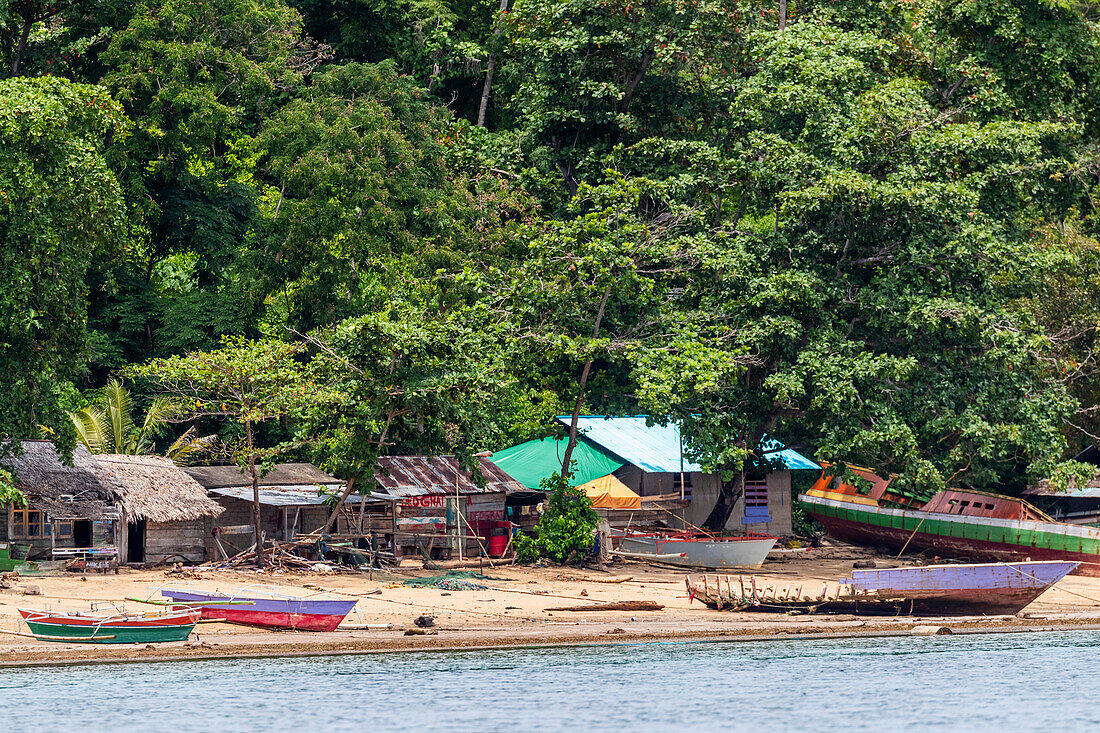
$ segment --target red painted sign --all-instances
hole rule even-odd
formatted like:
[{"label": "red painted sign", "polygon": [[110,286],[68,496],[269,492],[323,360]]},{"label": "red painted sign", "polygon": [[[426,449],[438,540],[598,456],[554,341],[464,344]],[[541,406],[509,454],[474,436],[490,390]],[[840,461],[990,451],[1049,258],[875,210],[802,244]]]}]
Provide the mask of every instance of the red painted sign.
[{"label": "red painted sign", "polygon": [[[446,507],[448,501],[453,501],[453,497],[441,495],[427,495],[423,496],[407,497],[402,499],[401,506],[406,507],[422,507],[426,508],[435,507]],[[469,496],[465,496],[465,504],[470,504],[471,500]]]}]

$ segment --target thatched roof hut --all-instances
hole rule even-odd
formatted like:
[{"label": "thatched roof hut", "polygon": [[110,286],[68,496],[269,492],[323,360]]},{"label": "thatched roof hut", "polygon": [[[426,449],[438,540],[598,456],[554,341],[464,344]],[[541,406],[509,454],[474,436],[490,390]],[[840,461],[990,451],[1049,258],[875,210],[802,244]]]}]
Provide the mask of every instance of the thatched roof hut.
[{"label": "thatched roof hut", "polygon": [[119,501],[129,520],[145,520],[159,523],[194,520],[209,516],[216,516],[222,512],[222,507],[208,497],[205,489],[186,472],[165,457],[148,455],[101,455],[93,457],[118,488]]},{"label": "thatched roof hut", "polygon": [[14,473],[16,486],[27,496],[30,505],[55,519],[86,519],[95,520],[114,517],[115,513],[111,505],[117,497],[117,490],[109,475],[97,463],[84,446],[78,444],[73,453],[71,466],[63,463],[53,443],[43,440],[23,440],[21,455],[5,457],[1,463]]}]

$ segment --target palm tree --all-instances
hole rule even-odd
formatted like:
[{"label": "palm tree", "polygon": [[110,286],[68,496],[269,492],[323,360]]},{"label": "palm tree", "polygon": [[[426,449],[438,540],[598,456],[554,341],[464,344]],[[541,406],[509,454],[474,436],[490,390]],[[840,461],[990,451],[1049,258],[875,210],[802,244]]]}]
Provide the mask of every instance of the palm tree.
[{"label": "palm tree", "polygon": [[[68,414],[80,441],[93,454],[109,453],[131,455],[152,453],[154,437],[163,429],[174,412],[174,406],[167,400],[157,397],[150,403],[140,427],[135,424],[133,417],[133,404],[129,391],[118,381],[112,378],[106,387],[100,405],[94,404]],[[189,457],[211,448],[216,441],[216,435],[198,436],[196,427],[191,427],[168,448],[166,456],[183,466]]]}]

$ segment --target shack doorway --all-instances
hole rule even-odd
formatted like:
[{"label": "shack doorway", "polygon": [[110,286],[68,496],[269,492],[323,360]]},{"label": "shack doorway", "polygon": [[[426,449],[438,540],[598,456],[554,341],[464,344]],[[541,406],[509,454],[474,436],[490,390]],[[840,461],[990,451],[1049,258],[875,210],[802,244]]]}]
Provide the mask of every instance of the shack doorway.
[{"label": "shack doorway", "polygon": [[73,545],[77,548],[87,548],[92,547],[93,543],[92,522],[89,520],[75,520],[72,524]]},{"label": "shack doorway", "polygon": [[128,522],[127,527],[127,563],[145,563],[145,547],[146,521],[143,519],[135,522]]}]

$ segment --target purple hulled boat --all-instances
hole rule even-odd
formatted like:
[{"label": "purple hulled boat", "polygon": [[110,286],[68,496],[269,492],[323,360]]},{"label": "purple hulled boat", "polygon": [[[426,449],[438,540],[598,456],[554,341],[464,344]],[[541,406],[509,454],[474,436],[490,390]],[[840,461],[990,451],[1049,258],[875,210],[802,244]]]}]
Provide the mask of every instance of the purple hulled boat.
[{"label": "purple hulled boat", "polygon": [[202,592],[193,590],[161,589],[162,596],[184,607],[201,609],[203,619],[221,620],[232,623],[270,628],[316,631],[334,631],[355,606],[357,601],[316,597],[297,597],[276,592],[246,589],[236,593]]},{"label": "purple hulled boat", "polygon": [[1023,562],[922,566],[853,571],[851,578],[842,579],[831,588],[827,582],[819,594],[806,595],[802,588],[770,586],[751,577],[747,585],[740,575],[735,583],[729,576],[703,576],[701,580],[686,579],[689,596],[711,607],[726,610],[825,613],[843,613],[933,616],[1015,614],[1077,567],[1078,563],[1061,561],[1021,561]]}]

